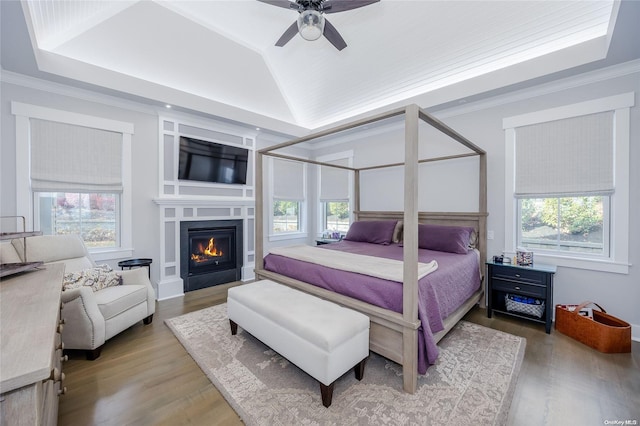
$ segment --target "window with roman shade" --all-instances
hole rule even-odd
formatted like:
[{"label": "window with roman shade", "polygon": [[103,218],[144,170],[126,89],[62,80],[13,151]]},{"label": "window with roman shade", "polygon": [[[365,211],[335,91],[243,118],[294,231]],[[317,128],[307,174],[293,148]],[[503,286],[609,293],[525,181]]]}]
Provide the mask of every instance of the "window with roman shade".
[{"label": "window with roman shade", "polygon": [[123,189],[122,172],[122,133],[32,118],[31,123],[31,187],[33,192],[63,192],[68,191],[101,193],[99,192],[121,193]]},{"label": "window with roman shade", "polygon": [[505,252],[512,256],[520,249],[533,251],[535,261],[576,268],[628,274],[629,234],[629,156],[631,109],[635,103],[635,93],[629,92],[572,104],[564,105],[505,118],[503,122],[506,142],[505,147]]},{"label": "window with roman shade", "polygon": [[301,233],[304,227],[304,223],[303,219],[305,210],[304,208],[306,180],[305,173],[305,163],[277,158],[272,158],[271,166],[272,174],[272,204],[271,227],[273,234],[281,234],[284,238],[288,238],[292,235]]}]

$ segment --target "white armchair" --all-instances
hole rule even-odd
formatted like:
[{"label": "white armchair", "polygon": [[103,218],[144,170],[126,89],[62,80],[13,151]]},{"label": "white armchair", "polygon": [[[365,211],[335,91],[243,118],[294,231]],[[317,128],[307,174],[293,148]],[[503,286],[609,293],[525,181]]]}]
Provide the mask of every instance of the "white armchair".
[{"label": "white armchair", "polygon": [[[146,324],[151,324],[155,310],[155,293],[144,268],[118,271],[122,276],[122,285],[108,287],[94,292],[90,286],[63,291],[62,296],[63,307],[61,313],[64,322],[62,338],[66,349],[76,349],[85,350],[87,359],[92,360],[99,357],[103,344],[112,337],[142,320]],[[33,236],[27,239],[27,261],[42,261],[46,264],[65,263],[65,273],[78,271],[97,266],[90,256],[82,239],[78,235]],[[10,242],[22,262],[24,245],[23,239],[17,239]],[[5,253],[3,257],[13,257]]]}]

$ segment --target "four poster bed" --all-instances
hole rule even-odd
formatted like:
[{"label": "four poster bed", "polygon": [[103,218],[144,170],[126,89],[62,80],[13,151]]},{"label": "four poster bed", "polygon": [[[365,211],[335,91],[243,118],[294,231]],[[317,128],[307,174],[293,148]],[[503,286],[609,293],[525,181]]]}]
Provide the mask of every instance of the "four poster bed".
[{"label": "four poster bed", "polygon": [[[415,393],[418,373],[424,374],[428,364],[432,364],[437,356],[436,344],[475,304],[484,302],[484,281],[482,275],[486,258],[486,158],[483,150],[415,105],[402,108],[257,151],[256,156],[256,236],[255,267],[256,279],[270,279],[364,313],[370,318],[370,350],[402,365],[404,391]],[[269,156],[346,169],[354,172],[354,221],[344,241],[320,247],[275,248],[268,254],[264,252],[263,156]],[[403,115],[405,122],[405,162],[358,169],[291,157],[273,151],[382,120]],[[477,212],[418,212],[418,163],[452,159],[476,155],[479,160],[479,196]],[[404,211],[360,211],[360,171],[404,165]],[[468,148],[472,153],[418,160],[418,130],[420,121],[424,122]],[[357,264],[360,255],[373,256],[379,260],[382,275],[360,271]],[[348,271],[340,271],[334,264],[316,260],[326,258],[326,262],[332,262],[342,255]],[[376,261],[359,267],[374,270]],[[385,273],[399,269],[394,277]],[[401,225],[402,239],[396,238]]]}]

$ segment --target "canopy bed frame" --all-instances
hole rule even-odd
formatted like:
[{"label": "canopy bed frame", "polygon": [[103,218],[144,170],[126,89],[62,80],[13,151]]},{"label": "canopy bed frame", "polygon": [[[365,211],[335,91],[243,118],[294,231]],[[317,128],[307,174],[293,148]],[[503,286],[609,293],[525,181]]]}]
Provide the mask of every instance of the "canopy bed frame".
[{"label": "canopy bed frame", "polygon": [[[370,318],[370,350],[371,350],[403,366],[403,387],[406,392],[415,393],[417,383],[418,329],[421,323],[418,318],[418,223],[464,226],[471,226],[476,230],[478,238],[477,246],[480,256],[479,265],[482,269],[486,259],[486,183],[486,152],[443,123],[414,104],[322,131],[256,151],[256,222],[255,273],[257,279],[270,279],[364,313]],[[404,221],[403,278],[402,313],[395,312],[294,279],[264,269],[264,196],[263,167],[264,155],[354,171],[354,221],[395,219]],[[289,156],[274,152],[280,149],[404,114],[405,132],[405,162],[360,168],[347,167]],[[418,212],[418,167],[420,163],[455,159],[470,156],[479,156],[479,196],[477,212]],[[404,212],[382,211],[360,211],[360,171],[367,170],[404,165]],[[462,154],[419,160],[418,155],[419,127],[421,120],[467,148],[472,152]],[[445,329],[433,335],[438,342],[476,303],[484,304],[484,279],[481,278],[480,289],[459,308],[444,320]]]}]

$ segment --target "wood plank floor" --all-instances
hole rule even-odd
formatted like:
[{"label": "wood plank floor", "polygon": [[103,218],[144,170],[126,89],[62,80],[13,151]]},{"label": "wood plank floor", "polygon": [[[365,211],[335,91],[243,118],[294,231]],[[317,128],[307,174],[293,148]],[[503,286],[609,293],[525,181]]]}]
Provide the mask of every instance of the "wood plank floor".
[{"label": "wood plank floor", "polygon": [[[100,357],[94,361],[86,361],[82,352],[69,351],[70,360],[63,365],[67,393],[60,397],[58,425],[235,425],[242,424],[241,420],[187,353],[165,324],[165,319],[225,302],[228,288],[237,283],[187,293],[184,297],[158,302],[153,324],[145,326],[140,322],[107,342]],[[524,337],[527,341],[526,353],[511,407],[508,425],[602,425],[609,421],[626,421],[637,426],[640,422],[640,343],[634,341],[632,354],[601,354],[553,330],[549,336],[544,331],[544,326],[499,315],[487,319],[485,310],[476,307],[464,319],[469,321]]]}]

